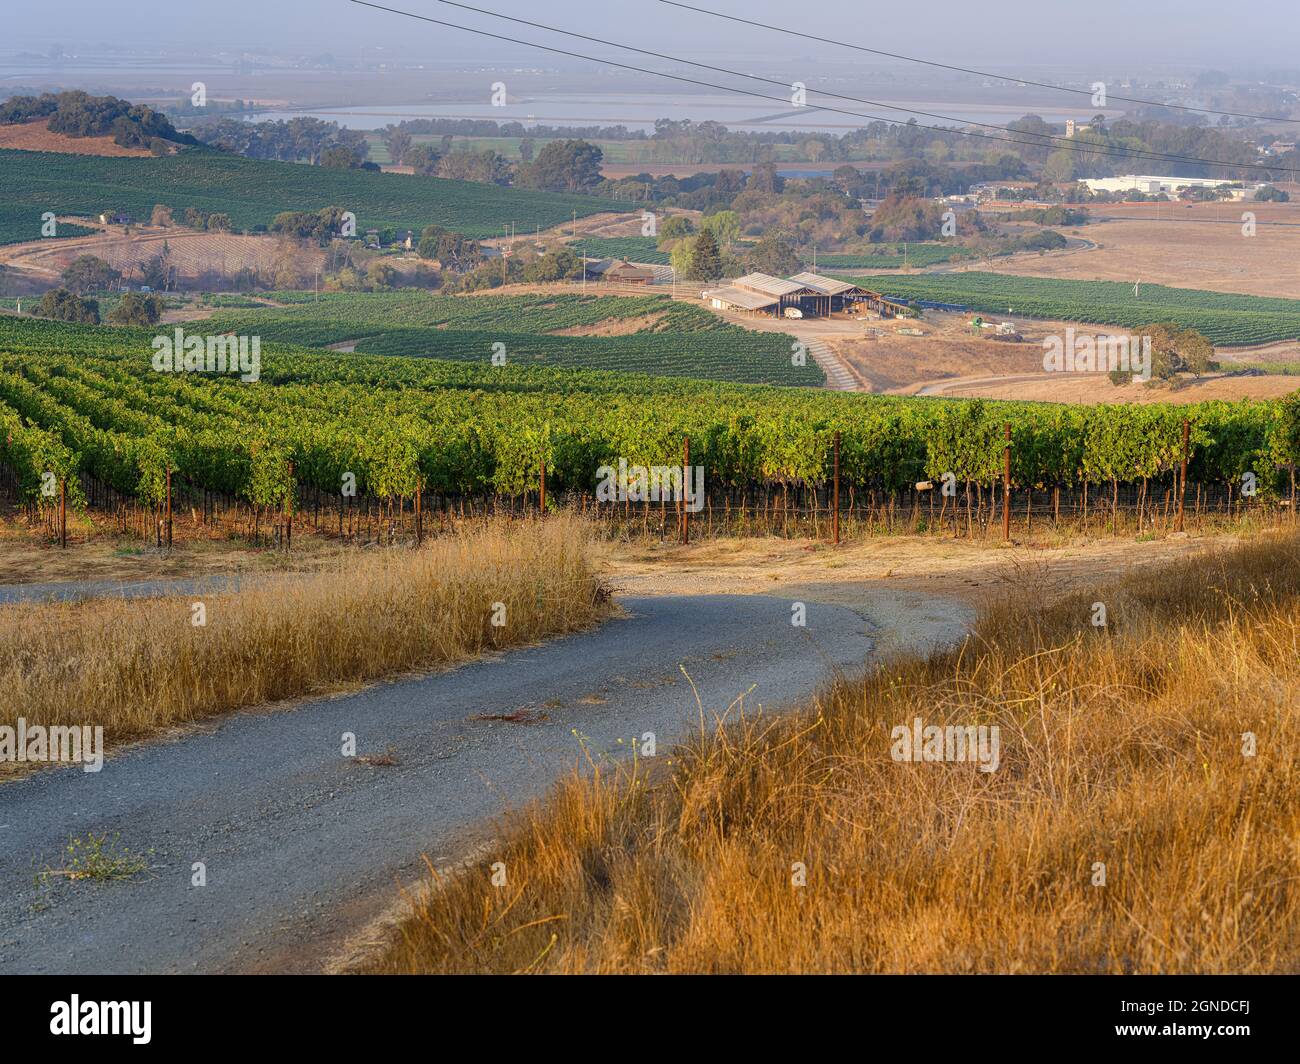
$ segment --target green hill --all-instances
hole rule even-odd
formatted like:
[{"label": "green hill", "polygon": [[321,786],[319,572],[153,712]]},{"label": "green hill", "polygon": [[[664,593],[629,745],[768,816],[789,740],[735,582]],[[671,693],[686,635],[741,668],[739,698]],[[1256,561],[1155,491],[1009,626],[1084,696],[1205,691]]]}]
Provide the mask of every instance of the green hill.
[{"label": "green hill", "polygon": [[[195,147],[161,158],[114,158],[0,149],[0,188],[5,189],[5,208],[21,220],[51,210],[59,214],[92,215],[116,208],[146,222],[154,205],[162,203],[179,212],[188,207],[228,214],[237,230],[268,224],[282,211],[308,211],[336,205],[357,215],[359,228],[392,226],[417,230],[434,222],[478,239],[502,234],[502,224],[513,223],[521,232],[551,225],[605,211],[629,211],[628,205],[594,197],[518,190],[473,183],[362,170],[336,170],[302,164],[257,160]],[[25,222],[0,229],[0,242],[28,239]]]}]

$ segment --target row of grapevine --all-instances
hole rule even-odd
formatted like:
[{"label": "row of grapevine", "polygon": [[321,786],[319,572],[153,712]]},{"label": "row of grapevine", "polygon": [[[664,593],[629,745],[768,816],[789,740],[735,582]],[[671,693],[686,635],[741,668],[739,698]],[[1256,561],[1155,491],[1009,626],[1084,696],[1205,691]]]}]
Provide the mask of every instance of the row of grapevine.
[{"label": "row of grapevine", "polygon": [[275,352],[265,355],[262,382],[155,373],[140,354],[104,349],[94,355],[0,354],[0,397],[21,429],[32,427],[58,440],[85,470],[122,493],[156,501],[171,469],[198,486],[264,505],[279,505],[296,485],[337,495],[349,473],[362,494],[406,497],[419,488],[451,494],[519,494],[534,487],[543,461],[553,488],[590,492],[602,464],[672,465],[686,435],[711,487],[738,488],[756,484],[818,485],[829,479],[833,434],[842,434],[842,479],[848,487],[892,492],[950,473],[959,481],[991,486],[1001,478],[1004,422],[1013,425],[1013,480],[1017,488],[1139,482],[1169,474],[1180,459],[1183,417],[1193,422],[1192,480],[1231,485],[1252,472],[1264,497],[1286,490],[1284,468],[1300,462],[1300,402],[1214,402],[1185,406],[1075,406],[874,397],[579,372],[483,369],[427,360]]}]

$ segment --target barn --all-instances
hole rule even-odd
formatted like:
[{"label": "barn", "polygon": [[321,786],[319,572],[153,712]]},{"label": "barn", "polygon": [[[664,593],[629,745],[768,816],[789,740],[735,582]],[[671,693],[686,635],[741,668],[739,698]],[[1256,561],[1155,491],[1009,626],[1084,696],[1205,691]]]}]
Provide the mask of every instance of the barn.
[{"label": "barn", "polygon": [[906,305],[852,283],[809,272],[803,272],[786,279],[760,273],[751,273],[730,281],[727,285],[702,292],[702,298],[714,309],[775,316],[826,317],[839,313],[853,313],[865,309],[877,312],[883,317],[894,317],[906,311]]},{"label": "barn", "polygon": [[655,271],[645,266],[639,266],[620,259],[598,259],[586,261],[585,267],[587,279],[614,283],[640,285],[649,285],[654,281]]}]

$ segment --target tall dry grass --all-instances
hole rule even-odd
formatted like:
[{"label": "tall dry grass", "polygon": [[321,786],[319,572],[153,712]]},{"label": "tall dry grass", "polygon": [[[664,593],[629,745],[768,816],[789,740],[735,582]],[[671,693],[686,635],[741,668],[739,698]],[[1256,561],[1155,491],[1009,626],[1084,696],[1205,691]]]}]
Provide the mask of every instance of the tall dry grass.
[{"label": "tall dry grass", "polygon": [[[165,727],[241,707],[318,692],[398,672],[457,663],[494,649],[515,646],[592,625],[608,611],[608,597],[591,563],[591,529],[578,519],[562,517],[544,522],[501,520],[426,543],[424,548],[360,551],[324,572],[254,578],[234,592],[0,607],[0,723],[104,725],[106,744],[142,738]],[[504,626],[492,625],[493,604],[504,604]],[[205,605],[206,624],[193,625],[195,602]]]},{"label": "tall dry grass", "polygon": [[[375,971],[733,972],[1278,972],[1300,967],[1300,540],[1274,538],[1174,564],[1047,606],[1027,592],[986,612],[961,649],[892,664],[836,686],[802,711],[777,719],[741,719],[703,734],[647,778],[644,764],[619,775],[570,780],[519,819],[481,866],[441,878],[421,897]],[[989,775],[972,764],[908,764],[891,760],[889,730],[918,716],[929,724],[997,724],[1002,731],[1001,768]],[[492,887],[487,864],[505,862],[507,885]],[[1108,605],[1108,627],[1091,625],[1093,601]],[[1243,756],[1243,732],[1257,735],[1257,756]],[[807,866],[807,886],[791,885],[795,862]],[[1103,863],[1106,885],[1093,885]]]}]

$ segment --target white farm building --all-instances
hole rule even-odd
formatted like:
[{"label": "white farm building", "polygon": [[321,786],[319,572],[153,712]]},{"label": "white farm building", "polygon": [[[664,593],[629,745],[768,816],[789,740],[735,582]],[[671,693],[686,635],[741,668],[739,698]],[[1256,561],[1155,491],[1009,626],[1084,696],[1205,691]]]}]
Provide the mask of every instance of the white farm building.
[{"label": "white farm building", "polygon": [[1225,185],[1234,185],[1231,198],[1241,200],[1253,199],[1261,184],[1249,184],[1223,179],[1143,175],[1125,175],[1116,177],[1100,179],[1086,179],[1082,182],[1093,192],[1110,192],[1117,193],[1136,191],[1148,194],[1166,194],[1175,195],[1188,188],[1200,188],[1213,189]]}]

